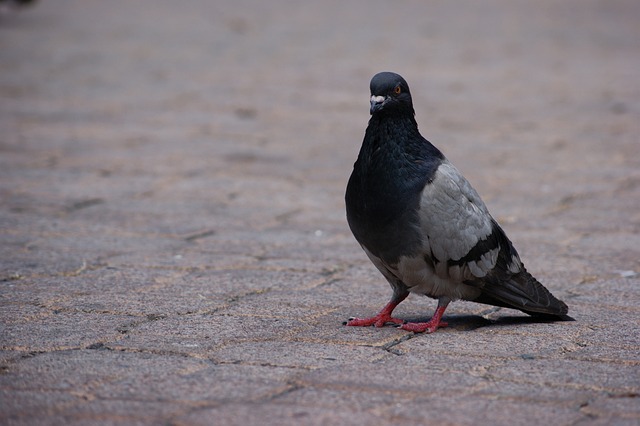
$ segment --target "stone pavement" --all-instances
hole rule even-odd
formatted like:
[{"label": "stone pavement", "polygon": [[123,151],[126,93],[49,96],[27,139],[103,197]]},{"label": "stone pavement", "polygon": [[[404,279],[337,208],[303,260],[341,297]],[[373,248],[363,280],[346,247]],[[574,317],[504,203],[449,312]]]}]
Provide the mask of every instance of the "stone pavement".
[{"label": "stone pavement", "polygon": [[[640,28],[639,1],[342,1],[302,2],[287,1],[47,0],[0,20],[0,424],[366,425],[639,425],[640,419]],[[451,326],[431,335],[416,335],[392,328],[346,328],[340,324],[351,315],[373,315],[389,299],[391,289],[366,258],[347,228],[342,195],[368,119],[368,82],[381,69],[403,73],[411,86],[421,129],[470,179],[518,248],[529,270],[569,306],[575,322],[540,323],[516,311],[463,302],[452,304],[446,314]],[[405,319],[429,318],[435,307],[434,300],[412,296],[396,312]]]}]

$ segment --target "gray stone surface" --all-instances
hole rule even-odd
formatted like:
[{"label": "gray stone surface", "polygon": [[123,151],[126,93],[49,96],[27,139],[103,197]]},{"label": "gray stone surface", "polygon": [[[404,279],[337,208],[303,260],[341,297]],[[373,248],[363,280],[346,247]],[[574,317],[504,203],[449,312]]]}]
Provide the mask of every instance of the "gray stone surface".
[{"label": "gray stone surface", "polygon": [[[10,425],[78,424],[371,425],[475,424],[544,425],[638,425],[640,421],[640,89],[640,4],[636,1],[380,1],[358,2],[49,0],[0,19],[0,423]],[[576,322],[539,323],[513,311],[463,302],[451,304],[446,316],[451,326],[431,335],[415,335],[392,328],[345,328],[341,323],[351,315],[373,315],[389,299],[390,289],[349,234],[342,195],[368,119],[368,81],[381,69],[400,72],[410,82],[421,129],[469,178],[515,243],[530,271],[569,305]],[[397,309],[398,317],[428,319],[436,302],[412,296]]]}]

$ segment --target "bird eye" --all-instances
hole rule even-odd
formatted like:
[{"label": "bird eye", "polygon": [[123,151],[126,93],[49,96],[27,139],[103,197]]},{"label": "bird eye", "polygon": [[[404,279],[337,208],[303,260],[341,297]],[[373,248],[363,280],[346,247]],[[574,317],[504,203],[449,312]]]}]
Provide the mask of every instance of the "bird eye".
[{"label": "bird eye", "polygon": [[399,85],[395,87],[394,92],[396,94],[400,94],[402,90],[401,89],[400,85]]}]

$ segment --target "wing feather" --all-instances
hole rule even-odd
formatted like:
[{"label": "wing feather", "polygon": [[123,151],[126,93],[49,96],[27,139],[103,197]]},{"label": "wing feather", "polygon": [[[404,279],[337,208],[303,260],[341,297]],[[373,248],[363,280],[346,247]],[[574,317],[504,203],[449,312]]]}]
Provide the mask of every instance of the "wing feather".
[{"label": "wing feather", "polygon": [[[491,236],[493,229],[493,220],[486,207],[475,190],[456,168],[449,162],[445,160],[438,168],[432,181],[425,186],[422,195],[419,214],[422,235],[427,237],[430,254],[436,263],[455,261],[459,261],[469,254],[480,242],[485,241]],[[477,253],[477,258],[473,259],[475,263],[470,267],[474,276],[480,276],[495,265],[496,254],[489,251],[496,248],[491,243],[481,253]],[[462,262],[459,266],[469,268],[467,262]]]}]

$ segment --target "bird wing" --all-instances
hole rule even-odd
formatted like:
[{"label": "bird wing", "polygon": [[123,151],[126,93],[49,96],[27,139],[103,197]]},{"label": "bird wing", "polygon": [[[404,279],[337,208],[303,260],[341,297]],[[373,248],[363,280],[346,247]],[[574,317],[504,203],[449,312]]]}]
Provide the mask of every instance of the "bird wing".
[{"label": "bird wing", "polygon": [[567,305],[557,299],[525,269],[516,250],[498,223],[493,219],[477,193],[469,183],[451,163],[444,161],[437,170],[432,181],[424,187],[421,199],[419,214],[423,237],[424,259],[432,264],[432,268],[438,278],[465,284],[480,289],[480,296],[472,299],[479,302],[519,309],[530,314],[566,315]]},{"label": "bird wing", "polygon": [[517,254],[475,190],[458,170],[449,162],[445,160],[438,168],[432,181],[425,186],[421,197],[419,214],[424,246],[426,250],[424,255],[430,257],[437,275],[442,278],[449,278],[459,281],[484,277],[496,267],[501,250],[506,250],[509,258],[503,267],[515,273],[520,271],[521,263]]}]

